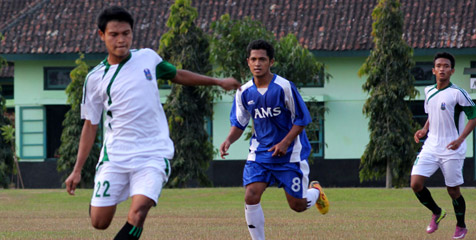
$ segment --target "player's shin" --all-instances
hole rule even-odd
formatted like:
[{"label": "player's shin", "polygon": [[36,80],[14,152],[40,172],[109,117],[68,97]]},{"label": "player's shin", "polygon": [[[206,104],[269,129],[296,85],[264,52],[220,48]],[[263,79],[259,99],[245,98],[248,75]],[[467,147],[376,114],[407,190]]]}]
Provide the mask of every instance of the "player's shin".
[{"label": "player's shin", "polygon": [[260,203],[259,203],[255,205],[249,205],[245,204],[245,216],[249,231],[252,239],[255,240],[263,240],[265,239],[264,228],[265,219],[264,218],[264,214],[262,209]]},{"label": "player's shin", "polygon": [[453,199],[453,205],[457,221],[457,226],[461,227],[462,228],[466,228],[465,221],[465,212],[466,208],[465,201],[462,195],[459,198],[455,199]]}]

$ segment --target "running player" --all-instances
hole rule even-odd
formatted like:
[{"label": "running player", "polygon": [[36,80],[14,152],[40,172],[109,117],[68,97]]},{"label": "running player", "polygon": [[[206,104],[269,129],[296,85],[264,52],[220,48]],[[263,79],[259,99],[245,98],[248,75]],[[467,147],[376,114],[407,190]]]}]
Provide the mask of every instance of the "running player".
[{"label": "running player", "polygon": [[80,141],[76,164],[73,171],[65,182],[69,194],[74,195],[75,188],[80,181],[82,169],[95,138],[98,126],[104,111],[106,133],[97,168],[95,179],[95,187],[91,202],[90,213],[92,225],[98,229],[106,229],[112,221],[117,204],[132,196],[132,200],[126,223],[114,239],[140,239],[146,216],[151,207],[156,205],[163,186],[167,181],[171,171],[169,161],[173,158],[174,146],[169,136],[167,121],[161,103],[156,78],[168,79],[176,83],[187,85],[218,85],[226,90],[237,89],[240,85],[234,78],[217,79],[178,69],[164,60],[154,51],[150,49],[130,50],[133,36],[133,17],[122,7],[109,7],[102,11],[98,18],[98,33],[108,52],[108,57],[89,73],[84,84],[81,117],[85,120]]},{"label": "running player", "polygon": [[[444,52],[435,54],[433,72],[436,77],[437,84],[425,88],[425,101],[424,105],[425,111],[429,116],[424,127],[415,133],[414,138],[418,144],[420,138],[428,134],[421,151],[417,157],[411,173],[411,186],[420,202],[433,212],[431,221],[426,231],[431,234],[438,229],[438,224],[446,215],[446,211],[436,204],[429,191],[424,185],[426,179],[440,168],[443,174],[448,193],[452,200],[457,222],[453,239],[463,239],[467,232],[465,221],[465,201],[458,187],[464,183],[462,172],[466,151],[466,144],[465,139],[473,130],[476,124],[476,109],[475,105],[466,91],[450,82],[451,76],[454,72],[455,60],[451,54]],[[463,111],[469,120],[463,130],[464,118]]]},{"label": "running player", "polygon": [[274,62],[274,49],[268,42],[261,40],[251,41],[247,49],[248,55],[247,62],[253,77],[237,91],[230,115],[231,127],[229,135],[220,147],[221,158],[225,157],[230,146],[234,142],[240,137],[252,117],[254,124],[254,132],[250,142],[249,154],[245,166],[243,176],[243,184],[245,188],[245,216],[252,239],[265,239],[264,226],[264,215],[260,203],[261,197],[266,188],[274,183],[283,188],[290,208],[297,212],[302,212],[316,204],[321,214],[327,214],[329,207],[329,203],[321,187],[317,181],[312,182],[308,188],[309,166],[307,160],[310,153],[310,144],[303,128],[311,122],[310,113],[293,83],[275,74],[271,73],[270,69]]}]

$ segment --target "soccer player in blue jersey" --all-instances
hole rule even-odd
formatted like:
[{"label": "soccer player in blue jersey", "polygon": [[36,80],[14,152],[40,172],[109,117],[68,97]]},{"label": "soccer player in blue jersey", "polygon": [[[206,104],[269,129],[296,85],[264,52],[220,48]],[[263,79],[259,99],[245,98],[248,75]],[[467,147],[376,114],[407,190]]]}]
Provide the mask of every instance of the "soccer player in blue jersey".
[{"label": "soccer player in blue jersey", "polygon": [[85,120],[81,135],[76,163],[74,169],[65,182],[68,193],[72,195],[81,179],[81,171],[93,144],[101,117],[106,113],[104,126],[106,132],[95,176],[95,187],[90,206],[91,224],[98,229],[107,229],[115,214],[117,204],[131,197],[132,199],[126,223],[113,239],[140,239],[146,217],[151,207],[156,205],[163,186],[167,182],[171,171],[169,161],[174,156],[174,146],[169,134],[166,116],[160,102],[160,96],[157,84],[157,78],[168,79],[176,83],[186,85],[217,85],[226,90],[236,89],[240,86],[239,82],[232,78],[218,79],[198,74],[185,70],[178,70],[172,65],[164,60],[154,51],[150,49],[131,50],[133,31],[133,17],[122,7],[110,7],[103,10],[98,18],[98,32],[108,51],[108,56],[87,75],[83,91],[83,100],[81,104],[81,117]]},{"label": "soccer player in blue jersey", "polygon": [[243,184],[245,188],[245,216],[252,239],[260,240],[265,238],[264,229],[264,215],[260,204],[261,196],[267,187],[275,183],[284,188],[286,197],[290,208],[297,212],[302,212],[315,204],[322,214],[327,214],[329,207],[329,203],[321,187],[317,181],[313,181],[308,188],[309,181],[308,177],[309,171],[308,159],[311,148],[304,129],[311,121],[310,114],[295,85],[282,77],[272,73],[270,69],[274,62],[274,50],[272,45],[263,40],[255,40],[250,43],[247,48],[248,55],[247,62],[253,78],[245,84],[237,91],[230,115],[231,127],[229,134],[220,147],[221,158],[225,158],[230,145],[240,137],[251,119],[254,123],[254,130],[250,143],[249,152],[243,175]]},{"label": "soccer player in blue jersey", "polygon": [[[449,81],[454,72],[455,60],[451,54],[444,52],[435,55],[434,60],[433,73],[436,77],[437,84],[425,87],[425,111],[428,115],[428,119],[424,127],[415,133],[414,140],[418,143],[420,138],[428,134],[421,151],[415,161],[411,174],[411,187],[421,203],[433,213],[431,221],[427,228],[427,233],[432,233],[436,231],[440,222],[446,215],[446,211],[438,206],[432,197],[430,191],[424,186],[425,180],[440,168],[443,174],[448,193],[452,199],[457,222],[453,239],[463,239],[467,233],[465,222],[465,215],[466,205],[459,186],[464,183],[463,174],[463,166],[466,153],[466,145],[465,138],[472,132],[476,125],[476,106],[466,91]],[[464,126],[464,114],[469,120]]]}]

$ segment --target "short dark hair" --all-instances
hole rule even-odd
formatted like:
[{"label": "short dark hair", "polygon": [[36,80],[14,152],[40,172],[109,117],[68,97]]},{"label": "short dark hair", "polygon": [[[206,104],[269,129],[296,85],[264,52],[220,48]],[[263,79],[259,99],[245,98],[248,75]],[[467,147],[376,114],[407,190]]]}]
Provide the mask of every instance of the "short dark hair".
[{"label": "short dark hair", "polygon": [[447,52],[439,52],[435,54],[434,58],[433,65],[435,65],[435,61],[439,58],[444,58],[450,60],[451,64],[451,68],[454,69],[455,65],[455,59],[453,55]]},{"label": "short dark hair", "polygon": [[113,21],[126,22],[130,24],[132,30],[133,28],[134,21],[132,17],[132,16],[128,11],[121,7],[117,6],[110,6],[112,7],[105,8],[99,15],[97,21],[97,25],[99,29],[103,32],[105,32],[106,28],[108,22]]},{"label": "short dark hair", "polygon": [[249,57],[250,56],[251,50],[266,50],[267,55],[271,61],[271,59],[274,59],[274,49],[272,45],[266,41],[261,39],[257,40],[251,41],[247,47],[247,51],[248,55],[246,56]]}]

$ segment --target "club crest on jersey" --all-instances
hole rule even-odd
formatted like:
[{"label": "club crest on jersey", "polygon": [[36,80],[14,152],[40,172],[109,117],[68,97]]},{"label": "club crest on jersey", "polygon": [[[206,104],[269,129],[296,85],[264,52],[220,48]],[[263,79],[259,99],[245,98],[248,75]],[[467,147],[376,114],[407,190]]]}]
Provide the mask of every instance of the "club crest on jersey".
[{"label": "club crest on jersey", "polygon": [[446,108],[446,104],[443,102],[441,105],[441,110],[445,110]]},{"label": "club crest on jersey", "polygon": [[144,72],[147,80],[152,80],[152,76],[150,70],[146,68],[145,70],[144,68]]}]

